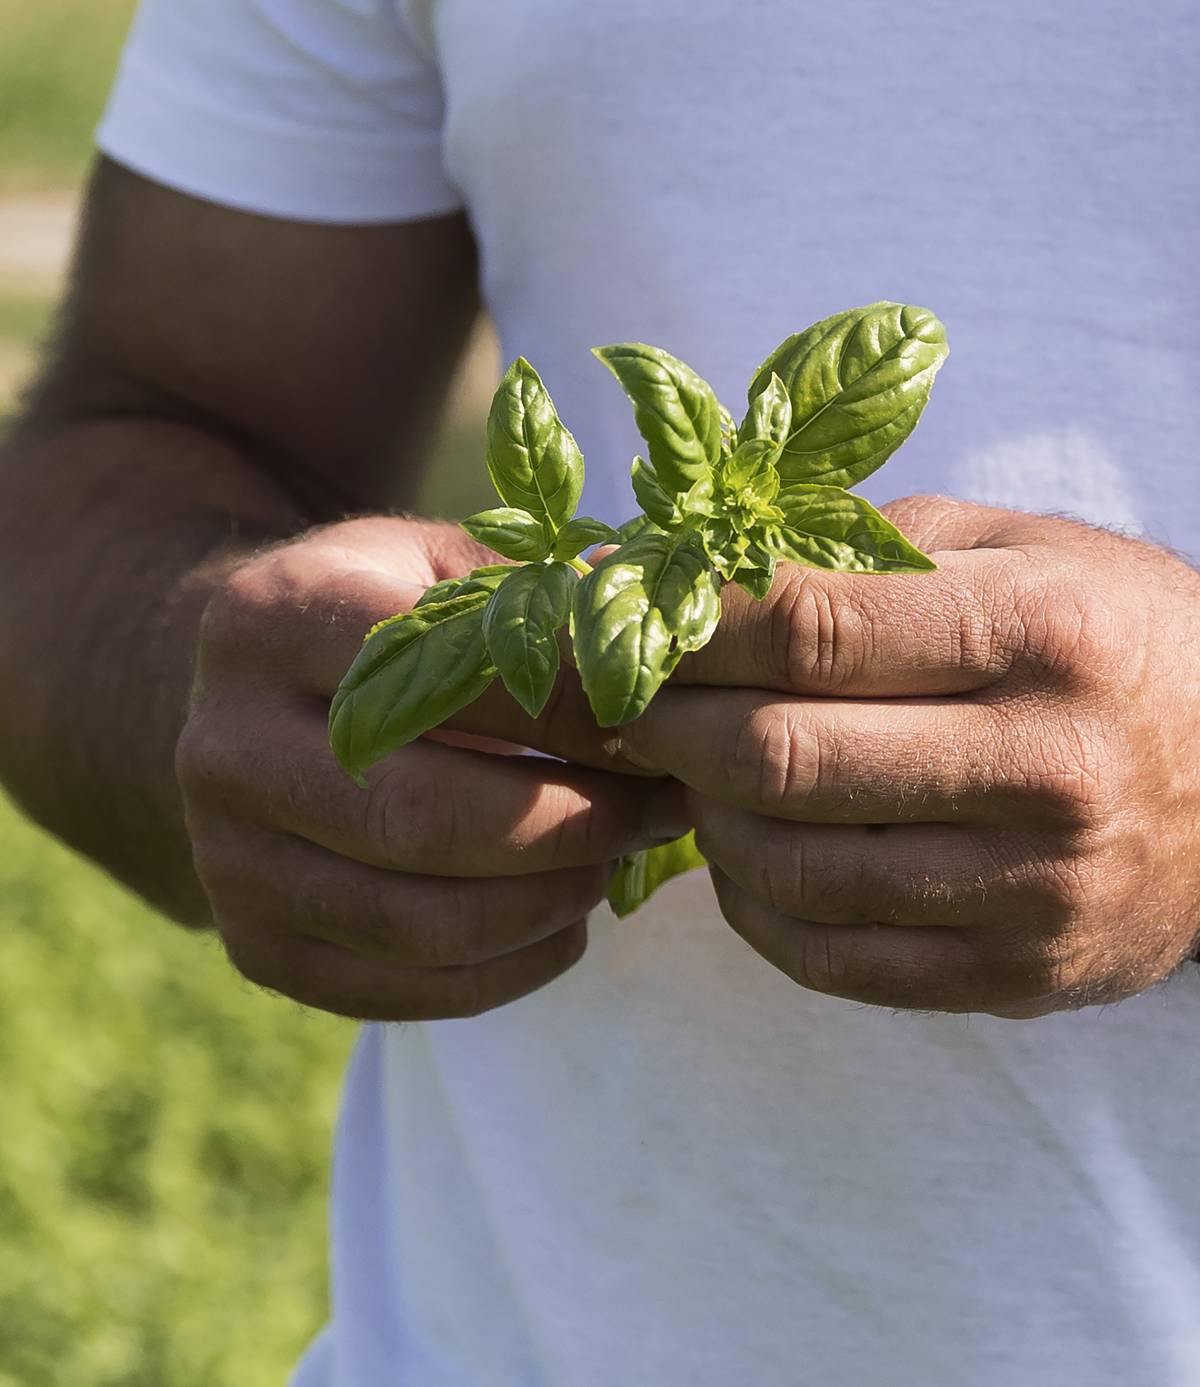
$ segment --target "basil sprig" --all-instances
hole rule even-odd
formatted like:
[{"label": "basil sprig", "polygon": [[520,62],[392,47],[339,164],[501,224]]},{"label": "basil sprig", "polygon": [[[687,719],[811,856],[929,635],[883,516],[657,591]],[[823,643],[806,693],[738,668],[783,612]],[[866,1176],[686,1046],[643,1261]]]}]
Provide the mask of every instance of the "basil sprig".
[{"label": "basil sprig", "polygon": [[[330,715],[330,744],[341,765],[360,781],[368,766],[438,725],[479,696],[497,676],[530,717],[542,713],[559,674],[559,631],[569,626],[579,677],[600,726],[619,726],[640,716],[684,654],[705,645],[719,624],[721,586],[734,581],[757,598],[767,595],[779,560],[861,574],[928,571],[935,565],[872,505],[846,490],[879,468],[914,429],[948,349],[942,323],[924,308],[883,302],[831,316],[783,342],[754,374],[740,426],[692,367],[656,347],[630,342],[595,349],[628,395],[649,456],[632,462],[632,486],[641,511],[618,529],[575,513],[583,489],[584,459],[534,368],[521,357],[507,371],[494,397],[487,425],[487,469],[502,504],[461,522],[468,533],[508,560],[434,585],[412,609],[373,628],[334,698]],[[622,859],[608,895],[618,915],[631,912],[667,879],[704,862],[691,837]],[[597,543],[617,545],[592,568],[578,556]]]}]

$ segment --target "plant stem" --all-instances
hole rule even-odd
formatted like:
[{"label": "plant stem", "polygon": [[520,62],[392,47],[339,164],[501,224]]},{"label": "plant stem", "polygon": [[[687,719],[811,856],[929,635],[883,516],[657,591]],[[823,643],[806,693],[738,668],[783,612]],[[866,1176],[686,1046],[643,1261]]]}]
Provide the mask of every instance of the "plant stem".
[{"label": "plant stem", "polygon": [[577,557],[567,561],[571,567],[577,571],[581,576],[586,577],[593,571],[592,566],[582,559]]}]

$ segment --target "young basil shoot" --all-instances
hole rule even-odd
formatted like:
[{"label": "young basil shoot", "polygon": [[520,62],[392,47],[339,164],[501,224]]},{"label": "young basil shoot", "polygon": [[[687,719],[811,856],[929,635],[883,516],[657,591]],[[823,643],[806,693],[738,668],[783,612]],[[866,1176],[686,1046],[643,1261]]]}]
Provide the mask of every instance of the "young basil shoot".
[{"label": "young basil shoot", "polygon": [[[583,457],[534,368],[521,357],[508,369],[494,397],[487,424],[487,469],[502,505],[463,520],[464,530],[507,560],[431,587],[413,609],[372,628],[330,708],[330,744],[341,765],[362,784],[365,769],[475,700],[497,676],[531,718],[540,715],[559,675],[558,632],[568,626],[580,679],[600,726],[624,725],[641,714],[684,654],[706,645],[720,621],[720,588],[734,581],[758,599],[767,595],[779,560],[850,573],[917,572],[936,566],[867,501],[847,490],[879,468],[914,429],[948,350],[943,324],[925,308],[883,302],[833,315],[783,342],[754,374],[743,421],[736,425],[706,382],[686,364],[658,348],[632,342],[594,351],[625,389],[649,455],[632,462],[632,485],[641,512],[617,529],[576,513],[583,482]],[[623,859],[608,894],[617,915],[629,914],[667,879],[705,862],[691,837]],[[592,568],[579,555],[599,544],[617,545]]]}]

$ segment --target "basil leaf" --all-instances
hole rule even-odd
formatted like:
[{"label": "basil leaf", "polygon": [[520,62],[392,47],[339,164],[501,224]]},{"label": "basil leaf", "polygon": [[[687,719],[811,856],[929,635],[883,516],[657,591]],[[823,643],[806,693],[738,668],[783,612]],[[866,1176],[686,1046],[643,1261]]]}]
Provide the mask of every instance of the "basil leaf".
[{"label": "basil leaf", "polygon": [[948,355],[944,327],[929,310],[885,301],[834,315],[785,340],[759,369],[749,390],[751,400],[767,388],[772,372],[779,375],[787,390],[792,408],[791,431],[777,466],[783,480],[849,487],[874,472],[912,432],[928,398],[936,374]]},{"label": "basil leaf", "polygon": [[774,565],[770,569],[739,567],[732,580],[756,600],[761,600],[767,596],[773,583]]},{"label": "basil leaf", "polygon": [[759,601],[768,594],[773,581],[776,565],[776,556],[764,541],[764,537],[758,528],[747,537],[741,561],[732,579]]},{"label": "basil leaf", "polygon": [[721,435],[721,448],[722,456],[727,456],[732,452],[737,443],[737,427],[731,414],[724,406],[718,404]]},{"label": "basil leaf", "polygon": [[511,564],[498,564],[477,568],[465,577],[451,578],[439,581],[426,590],[414,605],[414,610],[445,601],[453,597],[472,592],[493,592],[506,575],[514,571]]},{"label": "basil leaf", "polygon": [[554,541],[552,555],[555,560],[566,560],[574,558],[583,550],[601,544],[618,542],[619,537],[616,530],[604,523],[589,517],[581,517],[569,521],[559,532]]},{"label": "basil leaf", "polygon": [[[443,602],[460,594],[469,580],[464,578],[450,578],[439,581],[426,590],[414,605],[414,610],[423,607]],[[386,623],[380,623],[367,634],[371,634],[381,625]]]},{"label": "basil leaf", "polygon": [[683,517],[676,499],[671,496],[661,484],[652,466],[641,458],[635,457],[631,470],[632,483],[636,499],[648,517],[664,529],[670,529],[680,524]]},{"label": "basil leaf", "polygon": [[583,457],[572,435],[561,422],[550,397],[535,369],[523,358],[519,358],[506,372],[494,397],[487,424],[487,468],[497,492],[508,506],[525,510],[555,531],[574,515],[583,485]]},{"label": "basil leaf", "polygon": [[754,506],[758,504],[769,505],[774,499],[781,483],[773,460],[780,450],[771,439],[751,438],[741,443],[723,465],[720,476],[722,491],[738,504]]},{"label": "basil leaf", "polygon": [[534,564],[513,570],[493,594],[484,612],[482,625],[487,651],[509,692],[531,717],[539,716],[554,686],[560,662],[556,633],[569,619],[572,593],[576,583],[574,572],[565,562]]},{"label": "basil leaf", "polygon": [[908,541],[896,527],[862,497],[835,487],[794,485],[781,492],[776,502],[786,517],[782,525],[764,527],[764,546],[779,557],[820,568],[851,572],[894,572],[935,570],[936,564]]},{"label": "basil leaf", "polygon": [[362,784],[362,773],[375,762],[439,724],[482,694],[497,670],[489,659],[482,633],[482,616],[491,596],[485,591],[471,591],[445,601],[417,608],[378,624],[369,634],[331,702],[329,721],[330,744],[340,764]]},{"label": "basil leaf", "polygon": [[713,476],[709,474],[698,479],[680,499],[679,504],[684,514],[692,514],[704,516],[714,516],[718,513],[715,498],[715,486]]},{"label": "basil leaf", "polygon": [[481,543],[510,559],[527,562],[540,560],[548,555],[550,549],[545,525],[526,510],[508,507],[500,507],[478,513],[460,522],[461,528]]},{"label": "basil leaf", "polygon": [[775,462],[779,452],[786,442],[791,431],[792,407],[787,389],[778,374],[772,371],[767,385],[757,392],[751,387],[750,406],[738,434],[742,442],[750,439],[765,440],[777,445],[770,461]]},{"label": "basil leaf", "polygon": [[740,565],[749,540],[727,515],[712,520],[705,524],[700,533],[701,542],[707,558],[723,579],[729,582]]},{"label": "basil leaf", "polygon": [[711,638],[720,615],[719,582],[694,535],[668,535],[648,529],[602,560],[576,589],[573,611],[576,664],[585,690],[600,726],[618,725],[639,716],[684,653],[701,647]]},{"label": "basil leaf", "polygon": [[684,492],[721,458],[721,408],[710,386],[689,366],[662,350],[640,343],[625,343],[594,349],[594,353],[620,382],[633,404],[637,426],[649,447],[650,460],[663,487],[670,493]]},{"label": "basil leaf", "polygon": [[617,528],[617,537],[622,544],[647,531],[662,533],[662,528],[656,524],[650,516],[643,514],[632,517]]},{"label": "basil leaf", "polygon": [[608,900],[615,914],[622,919],[638,908],[664,883],[677,875],[708,865],[696,845],[693,831],[672,842],[622,857],[608,888]]}]

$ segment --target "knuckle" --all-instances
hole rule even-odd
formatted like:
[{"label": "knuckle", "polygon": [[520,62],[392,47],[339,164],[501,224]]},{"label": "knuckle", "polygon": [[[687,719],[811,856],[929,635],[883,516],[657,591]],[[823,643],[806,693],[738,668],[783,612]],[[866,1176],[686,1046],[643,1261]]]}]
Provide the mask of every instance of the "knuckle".
[{"label": "knuckle", "polygon": [[770,831],[765,834],[759,851],[752,860],[758,875],[759,896],[774,912],[785,915],[793,915],[800,911],[808,911],[812,901],[809,873],[807,869],[805,845],[799,836],[785,831]]},{"label": "knuckle", "polygon": [[189,825],[201,811],[211,813],[217,823],[234,816],[257,818],[261,807],[269,804],[279,756],[263,732],[263,719],[271,715],[266,707],[233,699],[207,700],[192,712],[178,735],[173,755],[173,769]]},{"label": "knuckle", "polygon": [[491,930],[491,910],[488,891],[478,883],[466,878],[448,879],[442,909],[410,913],[406,926],[414,958],[422,965],[436,970],[481,963],[488,955],[487,943]]},{"label": "knuckle", "polygon": [[206,831],[193,829],[191,833],[191,846],[193,867],[210,900],[228,896],[237,886],[242,875],[235,860],[231,855],[221,837]]},{"label": "knuckle", "polygon": [[195,786],[202,785],[209,777],[213,763],[210,729],[206,721],[200,717],[192,716],[185,723],[177,739],[174,754],[174,768],[177,781],[185,795]]},{"label": "knuckle", "polygon": [[1077,574],[1055,570],[1042,574],[1037,581],[1025,587],[1020,600],[1021,621],[1025,647],[1043,671],[1076,686],[1088,687],[1106,683],[1113,673],[1115,659],[1129,647],[1115,609],[1079,583]]},{"label": "knuckle", "polygon": [[483,983],[483,969],[478,966],[467,966],[447,973],[444,979],[437,1011],[438,1016],[444,1019],[470,1019],[480,1016],[500,1003],[501,998],[490,995],[490,991]]},{"label": "knuckle", "polygon": [[779,913],[795,915],[824,924],[860,924],[894,913],[894,905],[885,906],[885,894],[865,863],[831,858],[810,851],[805,831],[786,830],[767,836],[763,843],[764,895],[769,905]]},{"label": "knuckle", "polygon": [[1113,754],[1104,731],[1095,720],[1073,717],[1062,718],[1039,748],[1036,764],[1029,769],[1027,788],[1048,818],[1080,830],[1098,829],[1107,822],[1114,807],[1114,799],[1119,792],[1120,762]]},{"label": "knuckle", "polygon": [[273,598],[270,560],[250,560],[233,571],[217,589],[207,603],[201,622],[201,648],[209,658],[227,656],[245,649],[248,644],[252,644],[261,631]]},{"label": "knuckle", "polygon": [[817,926],[804,925],[796,939],[794,979],[804,988],[820,993],[843,995],[852,987],[851,973],[844,954],[836,948],[831,931]]},{"label": "knuckle", "polygon": [[265,938],[263,932],[242,922],[233,923],[226,919],[219,919],[218,927],[228,960],[237,972],[250,983],[270,991],[287,992],[285,972],[282,966],[282,954],[275,940]]},{"label": "knuckle", "polygon": [[230,720],[218,715],[215,709],[208,706],[192,712],[179,733],[174,750],[173,769],[185,806],[189,810],[198,802],[221,795],[247,776],[249,764],[257,758],[253,755],[239,756],[234,746]]},{"label": "knuckle", "polygon": [[852,683],[871,658],[872,630],[849,584],[835,589],[830,580],[820,581],[801,571],[790,574],[772,610],[768,631],[786,687],[799,691],[817,687],[835,692]]},{"label": "knuckle", "polygon": [[1050,929],[1030,934],[988,961],[989,1006],[1009,1008],[1038,1003],[1078,990],[1086,971],[1076,949],[1071,933],[1064,929]]},{"label": "knuckle", "polygon": [[413,766],[403,756],[394,764],[383,768],[369,781],[368,790],[362,798],[362,831],[366,845],[383,861],[392,861],[402,844],[405,858],[428,869],[437,869],[454,851],[458,835],[453,788],[444,777],[415,774]]},{"label": "knuckle", "polygon": [[1041,909],[1039,913],[1054,929],[1062,929],[1075,923],[1085,914],[1093,898],[1093,872],[1087,859],[1081,855],[1073,858],[1060,858],[1044,864],[1036,887]]},{"label": "knuckle", "polygon": [[588,862],[601,862],[619,855],[624,849],[637,822],[630,814],[624,786],[617,786],[611,799],[607,794],[594,795],[587,807],[581,810],[575,791],[565,786],[546,786],[544,793],[552,810],[550,833],[551,860],[565,863],[576,859]]},{"label": "knuckle", "polygon": [[383,952],[387,935],[386,922],[373,897],[370,888],[358,888],[353,906],[348,903],[340,892],[324,887],[319,881],[301,882],[299,893],[303,903],[300,912],[307,930],[319,938],[336,939],[346,932],[347,916],[353,914],[356,933],[368,948]]},{"label": "knuckle", "polygon": [[756,711],[748,717],[736,736],[730,764],[734,779],[765,812],[802,806],[819,787],[823,780],[822,749],[817,739],[801,725],[798,718],[784,708],[768,707]]}]

